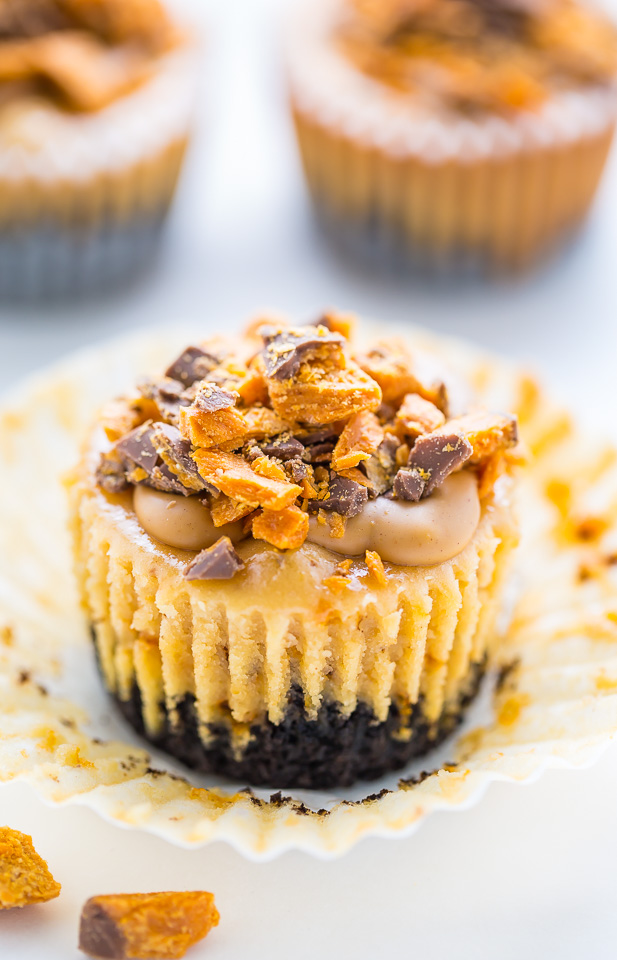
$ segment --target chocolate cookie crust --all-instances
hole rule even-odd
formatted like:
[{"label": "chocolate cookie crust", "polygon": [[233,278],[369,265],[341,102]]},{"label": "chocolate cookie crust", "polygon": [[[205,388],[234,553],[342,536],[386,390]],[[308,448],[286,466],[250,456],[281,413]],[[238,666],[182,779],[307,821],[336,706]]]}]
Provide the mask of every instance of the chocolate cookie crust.
[{"label": "chocolate cookie crust", "polygon": [[433,723],[426,721],[420,700],[405,719],[398,704],[393,702],[386,721],[378,722],[370,708],[361,702],[349,717],[342,714],[335,703],[324,703],[314,721],[306,718],[302,690],[296,685],[290,689],[287,708],[283,721],[276,725],[267,720],[251,725],[250,740],[239,757],[235,752],[226,723],[208,725],[209,740],[206,745],[200,736],[193,695],[186,695],[177,706],[177,723],[173,726],[163,704],[164,726],[156,737],[149,737],[144,728],[141,697],[138,685],[134,686],[129,701],[114,697],[124,717],[139,734],[154,745],[198,772],[221,775],[253,785],[282,789],[330,789],[350,786],[359,780],[370,781],[403,767],[413,758],[428,753],[453,732],[461,721],[466,707],[478,693],[484,672],[484,662],[473,665],[467,688],[455,706]]}]

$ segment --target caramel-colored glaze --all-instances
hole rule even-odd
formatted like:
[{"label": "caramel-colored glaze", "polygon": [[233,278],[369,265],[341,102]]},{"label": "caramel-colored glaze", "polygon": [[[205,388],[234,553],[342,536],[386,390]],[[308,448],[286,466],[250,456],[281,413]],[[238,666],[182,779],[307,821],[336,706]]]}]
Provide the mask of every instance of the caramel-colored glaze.
[{"label": "caramel-colored glaze", "polygon": [[213,545],[221,536],[227,536],[235,543],[243,539],[245,535],[240,522],[226,524],[222,527],[215,527],[208,506],[195,496],[186,497],[157,491],[146,486],[139,485],[134,488],[133,499],[133,508],[144,530],[154,538],[173,548],[189,551],[197,551]]},{"label": "caramel-colored glaze", "polygon": [[330,536],[330,526],[311,518],[308,540],[328,548],[332,552],[351,557],[364,555],[366,550],[377,551],[383,560],[403,566],[429,566],[444,562],[458,556],[472,539],[480,519],[480,506],[476,476],[468,470],[451,476],[426,499],[415,503],[381,497],[367,503],[361,513],[347,521],[344,536],[337,538]]},{"label": "caramel-colored glaze", "polygon": [[[343,537],[335,538],[330,535],[330,527],[312,517],[307,539],[337,554],[350,557],[363,556],[366,550],[376,550],[383,560],[405,566],[428,566],[447,561],[459,555],[472,538],[480,520],[480,505],[475,474],[465,471],[450,477],[427,499],[414,504],[381,497],[368,503],[359,515],[348,520]],[[240,522],[214,527],[208,507],[198,497],[185,497],[156,491],[146,486],[136,486],[133,496],[133,506],[139,522],[149,535],[172,548],[189,551],[197,551],[210,546],[225,534],[235,543],[245,538]]]}]

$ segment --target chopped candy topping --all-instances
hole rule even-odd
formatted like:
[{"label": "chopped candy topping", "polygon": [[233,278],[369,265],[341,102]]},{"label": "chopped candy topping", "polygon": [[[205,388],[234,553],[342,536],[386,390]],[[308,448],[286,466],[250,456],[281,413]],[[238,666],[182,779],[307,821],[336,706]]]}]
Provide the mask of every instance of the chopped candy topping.
[{"label": "chopped candy topping", "polygon": [[[513,462],[508,451],[518,440],[515,417],[478,410],[449,421],[446,382],[430,370],[424,360],[395,343],[379,344],[355,360],[349,353],[345,317],[328,313],[318,325],[294,329],[281,323],[264,326],[252,331],[235,349],[218,344],[189,347],[168,369],[166,377],[141,384],[142,398],[121,401],[105,413],[103,422],[114,445],[101,457],[96,480],[108,494],[120,493],[130,485],[143,484],[160,491],[202,498],[216,527],[243,520],[245,534],[282,550],[300,548],[309,531],[309,514],[328,527],[333,538],[344,536],[346,520],[360,514],[369,498],[386,497],[412,502],[428,497],[452,473],[463,468],[475,471],[482,498],[489,497],[499,476]],[[206,579],[230,575],[243,564],[223,540],[199,555],[186,571],[188,579]],[[241,387],[252,382],[256,386],[243,393]]]},{"label": "chopped candy topping", "polygon": [[186,567],[184,571],[184,578],[189,581],[224,580],[230,579],[245,566],[235,550],[229,537],[221,537],[216,543],[198,553]]},{"label": "chopped candy topping", "polygon": [[109,960],[127,960],[139,957],[160,960],[181,960],[189,948],[204,938],[220,921],[212,893],[196,891],[192,892],[171,892],[147,894],[115,894],[93,897],[85,903],[80,917],[79,949],[91,957]]},{"label": "chopped candy topping", "polygon": [[53,878],[45,862],[34,849],[31,837],[8,827],[0,827],[0,910],[26,906],[31,904],[45,902],[58,897],[61,887]]}]

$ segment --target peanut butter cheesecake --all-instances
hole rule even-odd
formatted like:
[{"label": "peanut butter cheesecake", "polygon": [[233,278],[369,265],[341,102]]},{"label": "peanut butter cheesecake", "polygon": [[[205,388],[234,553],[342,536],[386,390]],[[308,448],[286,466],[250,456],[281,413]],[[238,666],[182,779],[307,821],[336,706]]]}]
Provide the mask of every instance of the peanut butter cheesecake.
[{"label": "peanut butter cheesecake", "polygon": [[189,134],[195,83],[192,44],[182,35],[159,0],[0,0],[0,293],[23,296],[86,290],[128,276],[151,254],[175,188]]},{"label": "peanut butter cheesecake", "polygon": [[294,7],[289,34],[289,76],[292,108],[305,172],[317,210],[330,232],[352,248],[381,254],[405,264],[515,268],[532,264],[572,231],[586,213],[594,195],[612,138],[617,110],[617,29],[601,11],[576,0],[305,0]]},{"label": "peanut butter cheesecake", "polygon": [[330,313],[311,325],[294,327],[278,322],[255,323],[244,336],[190,344],[160,377],[147,379],[101,412],[72,485],[72,508],[78,576],[104,683],[130,722],[148,739],[191,767],[273,787],[330,788],[376,777],[431,749],[455,727],[478,687],[495,629],[517,531],[512,502],[518,424],[513,416],[472,407],[457,409],[446,381],[418,351],[398,340],[355,345],[351,317]]}]

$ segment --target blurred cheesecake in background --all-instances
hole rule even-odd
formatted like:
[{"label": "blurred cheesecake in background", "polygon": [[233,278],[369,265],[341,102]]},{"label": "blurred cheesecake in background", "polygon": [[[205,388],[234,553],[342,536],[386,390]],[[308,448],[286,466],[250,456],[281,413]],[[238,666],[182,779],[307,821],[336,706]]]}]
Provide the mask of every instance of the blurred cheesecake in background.
[{"label": "blurred cheesecake in background", "polygon": [[193,46],[172,21],[158,0],[0,0],[0,295],[25,297],[88,291],[127,279],[148,260],[154,249],[175,189],[189,137],[195,89],[195,55]]},{"label": "blurred cheesecake in background", "polygon": [[596,191],[612,139],[616,114],[617,32],[602,14],[571,0],[300,0],[290,23],[287,54],[292,107],[306,176],[319,214],[331,233],[349,247],[410,265],[517,269],[532,265],[567,237],[585,216]]}]

